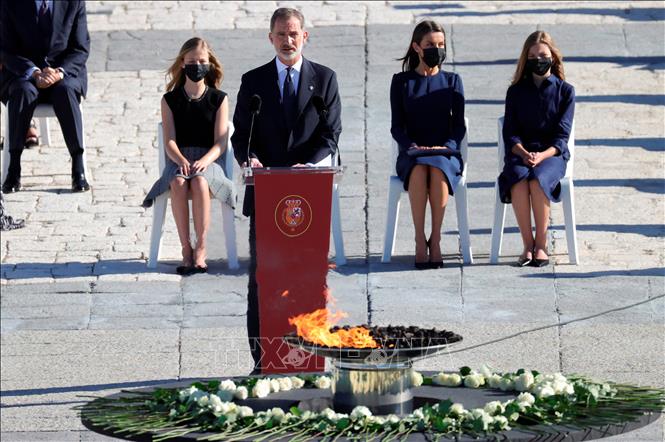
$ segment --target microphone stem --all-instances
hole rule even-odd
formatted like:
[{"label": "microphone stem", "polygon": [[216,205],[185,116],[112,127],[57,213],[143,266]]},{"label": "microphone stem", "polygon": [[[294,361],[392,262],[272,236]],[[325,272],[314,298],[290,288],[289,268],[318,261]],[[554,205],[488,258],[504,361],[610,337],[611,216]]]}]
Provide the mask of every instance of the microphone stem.
[{"label": "microphone stem", "polygon": [[246,162],[247,160],[247,167],[251,168],[250,156],[251,148],[251,144],[253,132],[253,127],[256,114],[256,113],[253,112],[252,114],[249,133],[247,151],[247,157]]}]

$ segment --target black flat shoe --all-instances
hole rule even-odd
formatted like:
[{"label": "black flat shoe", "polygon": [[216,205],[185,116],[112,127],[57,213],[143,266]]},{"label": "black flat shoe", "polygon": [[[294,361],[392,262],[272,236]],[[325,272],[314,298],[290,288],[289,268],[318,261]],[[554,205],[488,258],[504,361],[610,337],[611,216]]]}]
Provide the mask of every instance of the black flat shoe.
[{"label": "black flat shoe", "polygon": [[18,191],[22,190],[22,187],[20,179],[16,179],[11,177],[8,177],[5,181],[2,186],[2,192],[7,194],[10,193],[18,192]]},{"label": "black flat shoe", "polygon": [[195,274],[198,273],[207,273],[208,269],[208,266],[201,266],[195,265],[197,266],[194,266],[192,270],[194,270],[191,272]]},{"label": "black flat shoe", "polygon": [[417,262],[417,260],[414,264],[415,268],[419,270],[423,270],[430,269],[430,262]]},{"label": "black flat shoe", "polygon": [[183,276],[186,276],[191,274],[193,270],[193,268],[192,266],[188,266],[183,265],[176,267],[176,273]]},{"label": "black flat shoe", "polygon": [[533,259],[532,257],[521,257],[516,261],[516,265],[519,267],[523,267],[528,266],[532,263]]},{"label": "black flat shoe", "polygon": [[84,192],[90,190],[90,186],[86,179],[85,175],[82,173],[72,177],[72,192]]},{"label": "black flat shoe", "polygon": [[531,266],[536,267],[544,267],[548,265],[549,265],[550,261],[549,258],[545,259],[538,259],[536,258],[532,260]]},{"label": "black flat shoe", "polygon": [[444,266],[443,260],[439,261],[430,261],[429,263],[429,267],[430,269],[434,269],[443,268]]}]

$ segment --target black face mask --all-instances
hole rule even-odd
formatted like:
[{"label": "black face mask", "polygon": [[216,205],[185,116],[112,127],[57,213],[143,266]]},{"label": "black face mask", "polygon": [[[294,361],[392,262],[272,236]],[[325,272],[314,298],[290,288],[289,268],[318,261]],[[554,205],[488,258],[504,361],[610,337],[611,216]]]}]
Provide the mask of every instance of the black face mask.
[{"label": "black face mask", "polygon": [[542,76],[547,73],[547,72],[551,67],[553,62],[552,58],[539,58],[537,59],[528,59],[526,63],[526,67],[527,71],[534,73],[537,75]]},{"label": "black face mask", "polygon": [[445,47],[441,48],[431,47],[423,49],[423,60],[428,67],[433,68],[442,64],[446,57],[446,51]]},{"label": "black face mask", "polygon": [[201,80],[206,76],[210,69],[210,64],[186,64],[184,68],[186,76],[193,82],[197,82]]}]

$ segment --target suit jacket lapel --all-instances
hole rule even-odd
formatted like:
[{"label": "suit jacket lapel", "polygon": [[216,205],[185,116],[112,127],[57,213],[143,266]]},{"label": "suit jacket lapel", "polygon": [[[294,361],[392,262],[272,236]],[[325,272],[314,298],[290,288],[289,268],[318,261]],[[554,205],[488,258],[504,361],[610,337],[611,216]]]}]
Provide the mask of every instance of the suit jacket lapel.
[{"label": "suit jacket lapel", "polygon": [[65,13],[65,8],[67,8],[69,2],[63,2],[54,0],[51,4],[52,11],[52,27],[51,36],[49,42],[49,47],[52,47],[55,32],[62,29],[62,23]]},{"label": "suit jacket lapel", "polygon": [[298,127],[297,121],[301,118],[305,108],[307,105],[313,94],[314,86],[314,74],[313,70],[309,64],[309,61],[303,58],[298,87],[298,92],[297,96],[298,100],[298,115],[294,129],[295,130],[290,131],[288,145],[289,150],[294,144],[294,132]]},{"label": "suit jacket lapel", "polygon": [[303,58],[302,68],[301,69],[299,83],[299,88],[297,96],[298,100],[298,118],[301,116],[313,93],[314,86],[313,81],[313,71],[307,60]]}]

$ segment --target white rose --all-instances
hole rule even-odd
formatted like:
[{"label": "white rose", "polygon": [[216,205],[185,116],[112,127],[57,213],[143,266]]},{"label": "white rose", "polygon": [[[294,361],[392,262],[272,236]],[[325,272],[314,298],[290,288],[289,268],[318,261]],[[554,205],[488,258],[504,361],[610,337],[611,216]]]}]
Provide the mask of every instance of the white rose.
[{"label": "white rose", "polygon": [[455,415],[460,416],[464,414],[465,410],[462,404],[460,403],[454,403],[450,408],[450,413]]},{"label": "white rose", "polygon": [[520,392],[524,392],[528,391],[535,381],[534,375],[530,372],[524,372],[518,376],[515,380],[515,389]]},{"label": "white rose", "polygon": [[238,413],[239,417],[243,418],[253,416],[253,412],[252,408],[245,406],[241,406],[239,407],[238,408]]},{"label": "white rose", "polygon": [[337,415],[333,409],[329,408],[325,408],[321,413],[322,416],[327,419],[333,422],[337,422]]},{"label": "white rose", "polygon": [[221,412],[226,415],[235,414],[237,413],[238,409],[237,405],[235,403],[231,402],[222,402],[220,409]]},{"label": "white rose", "polygon": [[494,374],[490,367],[484,364],[483,364],[480,369],[479,372],[481,374],[487,379],[493,375]]},{"label": "white rose", "polygon": [[198,391],[198,387],[192,386],[190,388],[184,389],[179,392],[179,398],[180,402],[184,402],[188,399],[190,395],[197,391]]},{"label": "white rose", "polygon": [[169,413],[169,417],[172,418],[176,416],[177,414],[177,410],[175,409],[171,409]]},{"label": "white rose", "polygon": [[275,421],[279,423],[283,421],[285,417],[285,413],[282,409],[275,407],[270,410],[269,411],[270,416],[272,416],[275,420]]},{"label": "white rose", "polygon": [[331,387],[331,380],[329,377],[323,376],[318,376],[314,382],[314,384],[317,388],[322,389],[327,389]]},{"label": "white rose", "polygon": [[510,428],[508,420],[506,417],[499,415],[493,417],[494,422],[497,426],[499,430],[510,430]]},{"label": "white rose", "polygon": [[217,395],[212,393],[209,397],[209,403],[210,407],[214,409],[217,407],[221,407],[222,402],[223,402],[221,398]]},{"label": "white rose", "polygon": [[464,377],[464,384],[466,387],[473,388],[478,388],[483,385],[485,381],[483,375],[479,374],[471,374]]},{"label": "white rose", "polygon": [[301,416],[301,420],[305,421],[308,420],[316,418],[317,416],[316,414],[309,410],[306,410]]},{"label": "white rose", "polygon": [[366,407],[364,406],[356,406],[352,411],[350,415],[351,419],[354,420],[359,420],[372,415],[371,411]]},{"label": "white rose", "polygon": [[484,406],[484,411],[490,415],[493,416],[497,414],[501,414],[506,409],[500,401],[491,401]]},{"label": "white rose", "polygon": [[512,391],[514,388],[514,383],[512,379],[504,377],[500,381],[499,385],[499,389],[503,391]]},{"label": "white rose", "polygon": [[293,388],[295,389],[299,389],[303,387],[305,383],[306,382],[302,379],[296,376],[291,376],[290,379],[292,383]]},{"label": "white rose", "polygon": [[547,385],[543,385],[535,388],[534,393],[538,398],[544,398],[555,395],[554,389],[551,386]]},{"label": "white rose", "polygon": [[423,375],[418,372],[414,370],[412,370],[410,374],[411,383],[413,387],[417,387],[422,385],[423,381]]},{"label": "white rose", "polygon": [[492,374],[491,376],[487,378],[488,384],[491,388],[498,389],[500,385],[501,379],[502,379],[500,375],[496,374]]},{"label": "white rose", "polygon": [[391,424],[396,424],[400,422],[400,418],[396,415],[394,414],[390,414],[386,416],[386,418],[387,422]]},{"label": "white rose", "polygon": [[380,416],[376,416],[372,415],[367,418],[368,423],[372,424],[376,424],[381,425],[381,426],[385,424],[386,420],[385,418]]},{"label": "white rose", "polygon": [[280,391],[280,384],[278,380],[276,379],[270,379],[269,381],[271,389],[271,392],[275,393]]},{"label": "white rose", "polygon": [[519,394],[517,397],[517,402],[520,403],[526,404],[528,406],[532,406],[535,402],[535,397],[531,394],[527,392],[526,392]]},{"label": "white rose", "polygon": [[489,426],[493,421],[493,418],[482,409],[474,409],[470,411],[473,418],[481,421],[483,430],[486,431],[488,430]]},{"label": "white rose", "polygon": [[423,412],[422,409],[417,409],[413,411],[412,416],[417,419],[420,420],[425,420],[425,417]]},{"label": "white rose", "polygon": [[279,386],[279,390],[282,391],[288,391],[292,389],[293,385],[291,379],[288,377],[281,377],[277,379]]},{"label": "white rose", "polygon": [[271,386],[269,380],[262,379],[257,382],[252,389],[252,396],[254,397],[261,398],[265,397],[269,395],[271,391]]},{"label": "white rose", "polygon": [[438,373],[437,375],[433,376],[432,380],[434,384],[444,386],[455,387],[461,385],[462,379],[460,375],[454,374]]},{"label": "white rose", "polygon": [[208,395],[209,394],[205,392],[200,390],[197,390],[190,394],[188,400],[191,402],[195,402],[198,404],[201,399],[205,398],[204,402],[206,406],[207,405]]},{"label": "white rose", "polygon": [[244,400],[248,398],[248,391],[246,387],[244,386],[240,386],[235,390],[234,394],[234,398],[240,400]]},{"label": "white rose", "polygon": [[234,391],[230,390],[221,390],[221,389],[217,391],[217,395],[222,400],[220,401],[228,402],[233,400],[234,396]]},{"label": "white rose", "polygon": [[225,380],[220,383],[219,390],[223,390],[234,391],[237,389],[236,384],[231,380]]}]

